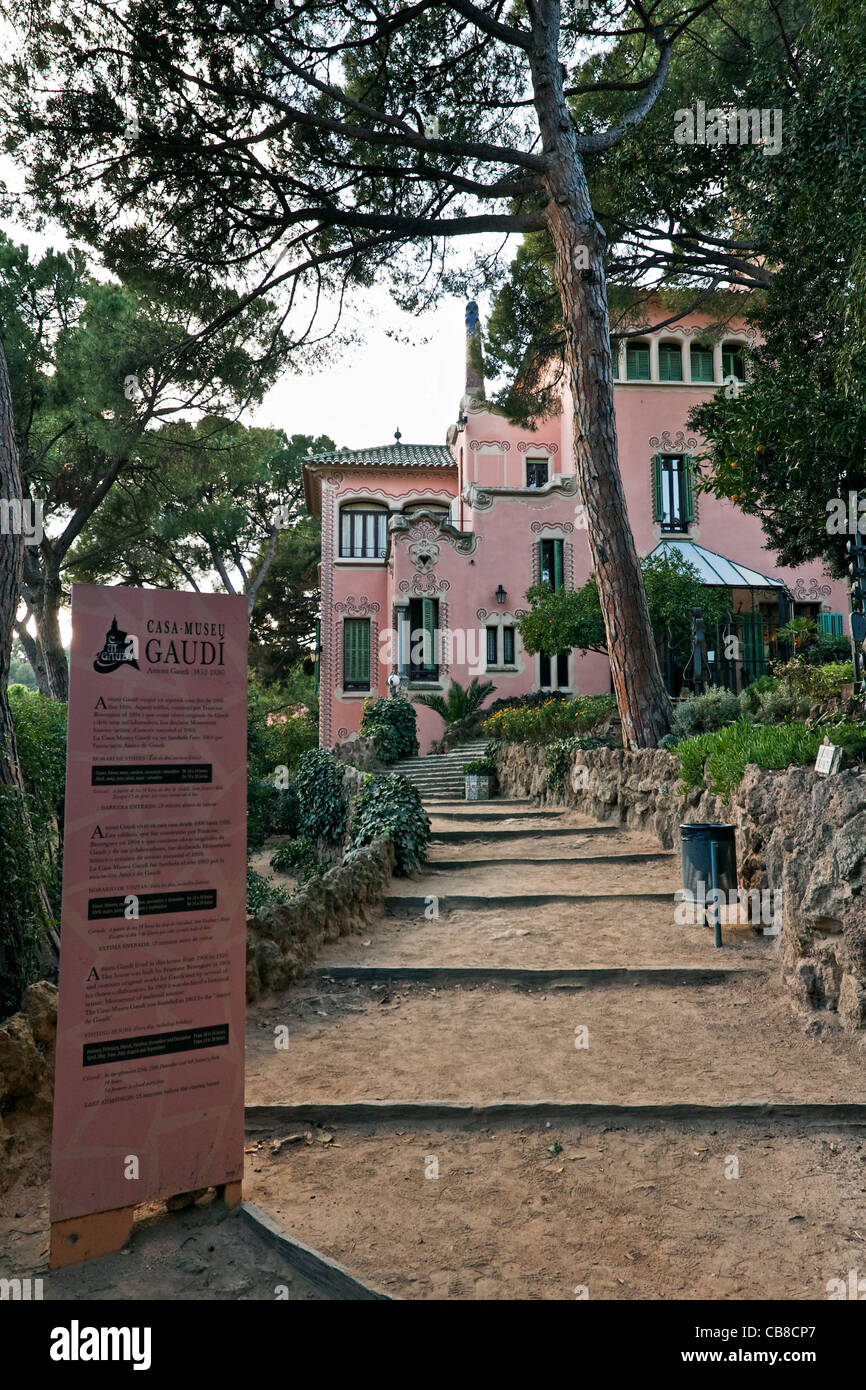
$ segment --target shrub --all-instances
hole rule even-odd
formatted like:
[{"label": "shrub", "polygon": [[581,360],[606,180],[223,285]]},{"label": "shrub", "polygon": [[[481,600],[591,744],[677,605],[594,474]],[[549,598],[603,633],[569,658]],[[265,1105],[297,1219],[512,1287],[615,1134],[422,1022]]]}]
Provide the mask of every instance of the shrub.
[{"label": "shrub", "polygon": [[328,866],[320,862],[314,845],[307,839],[300,837],[281,846],[275,851],[270,860],[271,867],[276,871],[294,875],[299,883],[303,883],[326,872]]},{"label": "shrub", "polygon": [[481,758],[477,758],[461,766],[463,775],[475,775],[495,777],[497,773],[497,766],[495,760],[492,756],[486,756]]},{"label": "shrub", "polygon": [[0,1021],[17,1010],[26,987],[40,976],[38,948],[42,918],[37,885],[30,870],[31,858],[22,811],[22,799],[18,790],[0,784]]},{"label": "shrub", "polygon": [[740,692],[739,699],[740,707],[742,714],[756,713],[761,707],[760,697],[770,691],[778,691],[780,683],[776,677],[765,675],[758,678]]},{"label": "shrub", "polygon": [[393,725],[385,724],[371,725],[367,732],[373,737],[375,750],[380,760],[387,763],[394,762],[400,758],[401,741],[399,732]]},{"label": "shrub", "polygon": [[29,812],[38,858],[39,886],[45,890],[53,916],[59,919],[60,911],[62,868],[62,840],[66,763],[67,706],[20,684],[9,686],[8,696],[15,732],[22,777],[27,795]]},{"label": "shrub", "polygon": [[385,762],[395,761],[404,757],[411,757],[418,753],[417,726],[417,716],[414,706],[407,700],[400,698],[381,698],[365,704],[360,729],[362,735],[375,737],[377,755]]},{"label": "shrub", "polygon": [[834,662],[822,665],[813,665],[800,658],[795,658],[783,665],[777,665],[774,669],[780,681],[801,696],[808,697],[813,700],[823,700],[840,696],[842,684],[852,682],[854,678],[853,665],[850,661]]},{"label": "shrub", "polygon": [[474,676],[468,687],[464,688],[456,680],[452,680],[445,697],[440,694],[428,694],[420,695],[415,698],[415,703],[431,709],[439,715],[446,724],[453,724],[464,720],[479,711],[485,700],[495,692],[496,687],[489,681],[482,682]]},{"label": "shrub", "polygon": [[549,699],[541,706],[511,706],[490,715],[482,727],[489,738],[518,742],[546,742],[556,738],[566,737],[589,732],[605,722],[616,709],[613,695],[579,696],[571,700]]},{"label": "shrub", "polygon": [[274,884],[248,866],[247,871],[247,913],[251,916],[255,916],[266,907],[281,904],[289,903],[289,895],[284,888]]},{"label": "shrub", "polygon": [[248,761],[251,776],[263,780],[271,779],[277,767],[294,768],[303,753],[318,746],[318,733],[316,725],[309,716],[288,714],[284,707],[284,695],[278,690],[266,690],[250,679],[248,691]]},{"label": "shrub", "polygon": [[545,764],[548,789],[558,792],[564,790],[571,764],[571,753],[576,749],[584,750],[606,746],[602,740],[585,735],[560,739],[551,744],[546,755]]},{"label": "shrub", "polygon": [[255,778],[248,780],[247,831],[247,849],[248,855],[261,849],[267,839],[274,834],[296,835],[299,823],[299,804],[297,792],[293,784],[285,789],[276,788],[271,782]]},{"label": "shrub", "polygon": [[704,734],[684,741],[677,746],[674,754],[679,758],[683,788],[709,789],[727,801],[732,788],[740,782],[747,765],[752,764],[771,770],[813,763],[825,735],[834,743],[844,747],[849,756],[861,757],[866,749],[866,727],[851,721],[843,721],[836,725],[823,727],[792,722],[769,726],[739,721],[717,732]]},{"label": "shrub", "polygon": [[742,717],[752,722],[762,724],[775,724],[803,717],[808,711],[810,701],[798,695],[790,688],[780,684],[778,689],[759,693],[756,698],[754,711],[744,713]]},{"label": "shrub", "polygon": [[380,837],[390,837],[394,843],[397,873],[407,874],[420,866],[426,860],[426,849],[430,833],[430,823],[422,805],[419,790],[407,778],[395,773],[377,777],[368,777],[360,794],[354,801],[351,842],[352,848],[358,848]]},{"label": "shrub", "polygon": [[346,831],[348,816],[347,798],[344,790],[345,766],[322,749],[305,752],[299,760],[295,780],[295,785],[299,801],[299,828],[304,836],[314,841],[320,838],[332,845],[339,843]]},{"label": "shrub", "polygon": [[663,736],[658,742],[657,748],[669,751],[677,746],[679,739],[673,734],[670,733]]},{"label": "shrub", "polygon": [[723,687],[712,687],[704,693],[679,702],[676,706],[672,723],[672,733],[679,738],[688,738],[697,734],[717,730],[737,720],[740,714],[740,707],[737,695]]}]

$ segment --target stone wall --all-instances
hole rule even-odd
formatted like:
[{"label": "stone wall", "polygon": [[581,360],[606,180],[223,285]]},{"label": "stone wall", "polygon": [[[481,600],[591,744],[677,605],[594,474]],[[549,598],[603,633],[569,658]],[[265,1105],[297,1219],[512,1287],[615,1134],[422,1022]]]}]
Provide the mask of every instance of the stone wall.
[{"label": "stone wall", "polygon": [[280,990],[292,983],[313,960],[324,943],[360,929],[368,923],[379,907],[394,868],[394,849],[391,839],[383,838],[353,852],[348,862],[334,867],[322,876],[312,879],[295,893],[287,904],[269,907],[247,922],[247,1000],[252,1001],[262,992]]},{"label": "stone wall", "polygon": [[[778,949],[784,981],[800,1003],[814,1010],[836,1010],[847,1027],[866,1028],[866,774],[853,768],[826,778],[808,767],[769,772],[750,765],[727,804],[709,792],[679,791],[678,760],[665,751],[573,750],[564,791],[555,795],[548,790],[544,746],[509,744],[496,753],[502,794],[574,807],[593,816],[654,833],[665,848],[679,848],[679,826],[682,821],[723,822],[735,825],[740,886],[750,889],[781,889],[783,928]],[[586,768],[585,790],[574,770]]]},{"label": "stone wall", "polygon": [[57,1013],[57,987],[48,981],[40,981],[29,986],[25,993],[21,1010],[5,1020],[0,1029],[0,1193],[37,1154],[44,1151],[46,1130],[51,1112]]}]

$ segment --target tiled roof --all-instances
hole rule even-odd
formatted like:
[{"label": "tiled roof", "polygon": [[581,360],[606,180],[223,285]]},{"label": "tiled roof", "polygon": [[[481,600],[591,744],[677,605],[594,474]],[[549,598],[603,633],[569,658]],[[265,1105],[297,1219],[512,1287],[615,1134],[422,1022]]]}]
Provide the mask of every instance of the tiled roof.
[{"label": "tiled roof", "polygon": [[392,467],[456,467],[454,458],[446,445],[420,444],[404,444],[403,443],[358,450],[344,449],[329,453],[308,455],[305,464],[354,465]]}]

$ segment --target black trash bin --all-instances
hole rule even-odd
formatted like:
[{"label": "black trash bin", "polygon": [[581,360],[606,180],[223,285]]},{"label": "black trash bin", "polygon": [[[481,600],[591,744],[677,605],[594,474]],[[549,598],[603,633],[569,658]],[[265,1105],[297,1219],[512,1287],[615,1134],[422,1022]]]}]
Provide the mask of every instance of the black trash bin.
[{"label": "black trash bin", "polygon": [[725,903],[737,902],[736,896],[732,899],[729,894],[738,890],[735,836],[734,827],[723,823],[687,823],[681,825],[681,847],[683,890],[683,900],[695,904],[696,920],[708,921],[716,926],[716,945],[721,945],[720,915],[707,909],[707,899],[714,888],[725,893]]}]

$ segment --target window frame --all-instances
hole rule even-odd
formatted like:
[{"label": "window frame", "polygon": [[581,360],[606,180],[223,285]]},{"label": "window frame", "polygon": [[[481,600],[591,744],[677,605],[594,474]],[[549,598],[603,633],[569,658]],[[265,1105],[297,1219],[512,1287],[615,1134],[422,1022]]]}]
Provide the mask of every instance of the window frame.
[{"label": "window frame", "polygon": [[[653,456],[653,519],[660,527],[662,534],[686,534],[695,520],[694,466],[693,457],[688,454],[666,454],[658,453]],[[664,464],[675,463],[677,468],[666,468]],[[676,489],[672,486],[676,478]]]},{"label": "window frame", "polygon": [[[342,688],[344,692],[361,693],[369,693],[372,688],[372,631],[370,618],[350,616],[343,619],[342,650]],[[360,674],[351,676],[347,674],[352,666],[352,655],[349,649],[349,632],[363,632],[366,627],[366,642],[367,670],[366,681]],[[358,645],[363,654],[364,641]],[[358,659],[360,664],[364,664],[362,654]]]},{"label": "window frame", "polygon": [[[691,383],[705,385],[713,384],[715,380],[715,369],[713,347],[699,342],[690,344],[689,357],[689,371]],[[695,363],[699,356],[699,360],[704,361],[708,359],[710,376],[695,375]]]},{"label": "window frame", "polygon": [[[338,522],[338,560],[367,560],[384,561],[387,556],[389,509],[382,504],[360,502],[345,502],[339,507]],[[361,519],[361,534],[363,538],[360,553],[356,553],[355,537],[357,527],[356,518]],[[349,550],[345,549],[346,522],[349,523]],[[373,534],[370,540],[371,529]]]},{"label": "window frame", "polygon": [[[526,457],[526,488],[539,488],[545,486],[550,480],[549,458],[545,457]],[[543,469],[543,480],[539,481],[532,475]]]},{"label": "window frame", "polygon": [[[681,344],[670,340],[666,340],[659,343],[659,381],[670,382],[683,382],[682,349]],[[663,363],[666,364],[673,359],[677,365],[678,376],[671,376],[663,373]]]},{"label": "window frame", "polygon": [[[649,341],[639,340],[633,343],[629,342],[626,346],[626,370],[625,381],[632,381],[647,382],[651,381],[651,353]],[[646,374],[633,374],[631,367],[631,355],[639,352],[646,355]]]}]

